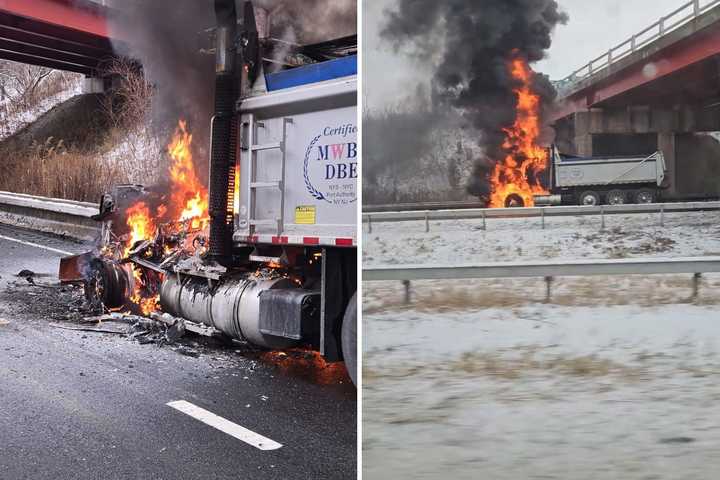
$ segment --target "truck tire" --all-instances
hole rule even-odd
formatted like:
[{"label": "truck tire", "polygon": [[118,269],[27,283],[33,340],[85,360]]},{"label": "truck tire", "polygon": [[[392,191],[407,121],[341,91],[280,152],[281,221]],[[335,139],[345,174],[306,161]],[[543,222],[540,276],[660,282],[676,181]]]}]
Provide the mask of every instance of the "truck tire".
[{"label": "truck tire", "polygon": [[598,193],[594,191],[584,191],[579,198],[579,205],[595,206],[600,204],[600,197]]},{"label": "truck tire", "polygon": [[519,194],[513,193],[506,197],[505,202],[505,208],[525,207],[524,200]]},{"label": "truck tire", "polygon": [[341,334],[341,344],[346,368],[351,379],[354,385],[357,385],[357,296],[356,292],[351,298],[347,306],[343,319]]},{"label": "truck tire", "polygon": [[606,198],[606,203],[609,205],[621,205],[626,203],[626,196],[624,191],[615,189],[617,190],[612,190],[607,193]]},{"label": "truck tire", "polygon": [[634,196],[635,203],[639,204],[643,204],[654,203],[656,199],[655,191],[648,188],[644,188],[637,191]]}]

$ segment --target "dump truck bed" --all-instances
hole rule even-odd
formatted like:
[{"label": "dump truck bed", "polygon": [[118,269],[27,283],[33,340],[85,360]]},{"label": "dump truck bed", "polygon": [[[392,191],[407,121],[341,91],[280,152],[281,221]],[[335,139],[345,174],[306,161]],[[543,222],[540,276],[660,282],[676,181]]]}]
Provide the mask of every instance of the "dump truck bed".
[{"label": "dump truck bed", "polygon": [[[298,78],[303,72],[293,72],[291,86],[245,99],[241,103],[239,171],[239,196],[236,209],[234,241],[238,243],[264,243],[353,247],[356,243],[356,215],[358,162],[356,105],[357,87],[354,75],[303,84]],[[313,65],[307,72],[312,79],[332,77],[332,73],[322,77],[321,66]],[[329,62],[328,68],[348,73],[347,62]]]},{"label": "dump truck bed", "polygon": [[651,183],[659,186],[664,179],[665,165],[663,156],[660,151],[648,156],[618,157],[593,157],[589,158],[560,156],[558,153],[554,155],[555,179],[557,187],[575,187],[580,186]]}]

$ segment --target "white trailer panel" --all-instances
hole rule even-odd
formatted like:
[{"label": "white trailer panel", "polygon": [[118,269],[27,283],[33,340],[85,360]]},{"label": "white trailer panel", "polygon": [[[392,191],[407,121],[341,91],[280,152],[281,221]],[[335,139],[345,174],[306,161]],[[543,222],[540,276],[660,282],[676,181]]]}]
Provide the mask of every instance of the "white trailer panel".
[{"label": "white trailer panel", "polygon": [[[356,239],[357,172],[359,158],[357,149],[356,80],[352,77],[288,89],[244,100],[241,111],[239,168],[240,176],[239,207],[236,212],[234,238],[236,242],[266,242],[269,237],[275,243],[334,245],[355,245]],[[308,243],[303,238],[313,238]]]},{"label": "white trailer panel", "polygon": [[556,182],[558,187],[566,187],[608,185],[623,184],[651,183],[661,186],[665,173],[665,165],[664,158],[661,152],[657,152],[647,157],[599,158],[585,159],[561,158],[559,154],[554,155]]}]

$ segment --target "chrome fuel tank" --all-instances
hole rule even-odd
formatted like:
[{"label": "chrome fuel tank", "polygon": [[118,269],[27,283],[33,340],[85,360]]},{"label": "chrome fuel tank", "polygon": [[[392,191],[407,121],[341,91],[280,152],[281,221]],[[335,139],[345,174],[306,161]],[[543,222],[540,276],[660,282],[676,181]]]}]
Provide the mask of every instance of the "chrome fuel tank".
[{"label": "chrome fuel tank", "polygon": [[253,344],[269,348],[287,348],[296,342],[290,339],[263,334],[260,330],[260,296],[263,291],[278,288],[293,288],[292,282],[286,278],[260,279],[251,274],[243,277],[234,277],[222,280],[219,286],[216,281],[211,288],[205,279],[193,277],[182,277],[175,275],[168,275],[163,282],[160,293],[160,299],[163,310],[168,313],[195,322],[211,326],[234,338],[248,341]]}]

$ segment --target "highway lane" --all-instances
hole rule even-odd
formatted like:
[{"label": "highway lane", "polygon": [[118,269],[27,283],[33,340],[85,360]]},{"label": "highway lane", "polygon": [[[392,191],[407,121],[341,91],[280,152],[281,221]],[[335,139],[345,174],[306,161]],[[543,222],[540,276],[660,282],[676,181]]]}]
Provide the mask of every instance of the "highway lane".
[{"label": "highway lane", "polygon": [[[354,387],[343,382],[322,386],[299,376],[284,373],[235,346],[200,344],[198,357],[182,355],[169,346],[141,345],[121,336],[57,329],[41,313],[44,287],[25,286],[15,275],[23,268],[38,272],[37,282],[53,283],[60,253],[28,245],[35,242],[62,251],[79,252],[85,248],[79,243],[0,225],[0,440],[0,478],[17,479],[122,479],[210,479],[241,478],[266,479],[332,479],[355,478],[356,466],[356,396]],[[165,404],[184,400],[283,446],[274,450],[262,450]]]}]

